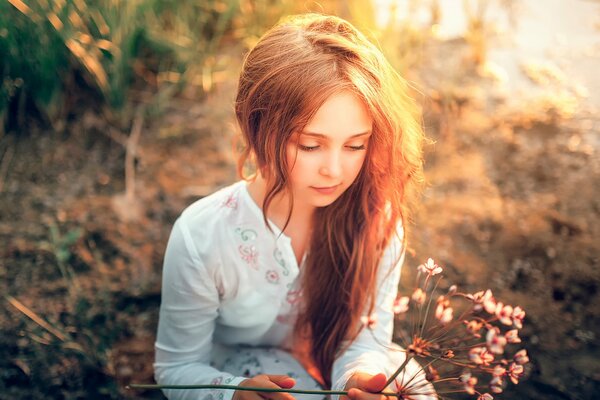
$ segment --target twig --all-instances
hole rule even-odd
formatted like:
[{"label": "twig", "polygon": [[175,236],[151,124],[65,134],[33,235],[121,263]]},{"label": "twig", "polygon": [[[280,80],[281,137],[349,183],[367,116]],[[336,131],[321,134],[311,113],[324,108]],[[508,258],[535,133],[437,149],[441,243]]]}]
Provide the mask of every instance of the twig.
[{"label": "twig", "polygon": [[139,108],[134,119],[131,133],[127,141],[126,146],[125,169],[125,177],[126,197],[129,202],[134,201],[135,191],[135,158],[137,145],[140,137],[143,123],[143,115]]}]

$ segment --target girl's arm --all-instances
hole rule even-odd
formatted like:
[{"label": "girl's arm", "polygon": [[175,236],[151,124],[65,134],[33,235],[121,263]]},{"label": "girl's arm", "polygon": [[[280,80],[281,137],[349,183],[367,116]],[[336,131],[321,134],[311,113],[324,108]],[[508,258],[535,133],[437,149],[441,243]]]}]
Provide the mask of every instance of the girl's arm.
[{"label": "girl's arm", "polygon": [[357,372],[373,375],[383,373],[389,376],[394,372],[395,368],[390,372],[387,363],[389,350],[381,345],[390,346],[392,340],[394,316],[392,308],[397,294],[402,264],[404,259],[404,249],[402,244],[403,230],[400,224],[395,235],[391,238],[390,242],[381,259],[378,271],[376,302],[374,312],[377,322],[374,328],[370,330],[365,327],[344,353],[334,361],[332,373],[332,390],[344,390],[349,379]]},{"label": "girl's arm", "polygon": [[[400,347],[392,343],[394,322],[393,303],[397,296],[402,264],[404,260],[403,230],[400,224],[397,229],[397,233],[391,240],[380,262],[378,273],[376,302],[374,311],[377,323],[372,329],[364,328],[344,353],[334,362],[332,377],[333,390],[340,390],[356,388],[349,393],[352,399],[364,400],[382,398],[378,395],[368,393],[382,390],[387,379],[402,365],[406,356]],[[424,395],[410,397],[421,400],[430,400],[436,398],[432,386],[424,381],[424,374],[419,364],[414,360],[410,360],[401,379],[405,379],[413,382],[423,389],[417,390]],[[395,390],[395,384],[391,384],[389,389]],[[409,379],[414,375],[418,375],[413,380]]]},{"label": "girl's arm", "polygon": [[[209,365],[216,319],[218,315],[219,295],[214,280],[214,271],[202,262],[196,250],[191,235],[184,221],[180,218],[174,225],[166,250],[163,270],[162,295],[157,336],[155,347],[155,379],[158,384],[220,384],[237,385],[246,378],[236,377],[218,370]],[[172,389],[163,391],[169,399],[199,399],[230,400],[234,392],[230,390],[217,390],[209,391]]]}]

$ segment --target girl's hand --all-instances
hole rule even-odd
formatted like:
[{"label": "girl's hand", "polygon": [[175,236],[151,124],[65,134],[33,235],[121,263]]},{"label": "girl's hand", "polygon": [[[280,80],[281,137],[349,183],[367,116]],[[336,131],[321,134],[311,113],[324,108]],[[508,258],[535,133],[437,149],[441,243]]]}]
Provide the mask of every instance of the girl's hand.
[{"label": "girl's hand", "polygon": [[384,390],[387,379],[385,375],[381,373],[376,375],[372,375],[365,373],[357,372],[351,376],[344,389],[348,391],[348,396],[343,398],[343,400],[347,400],[348,398],[351,400],[386,400],[387,397],[376,393]]},{"label": "girl's hand", "polygon": [[[289,376],[283,375],[268,375],[265,374],[252,377],[241,382],[238,386],[243,387],[252,387],[276,389],[283,388],[287,389],[292,388],[295,384],[295,380]],[[290,393],[267,392],[244,391],[236,390],[233,395],[232,400],[259,400],[263,399],[278,400],[294,400],[294,397]]]}]

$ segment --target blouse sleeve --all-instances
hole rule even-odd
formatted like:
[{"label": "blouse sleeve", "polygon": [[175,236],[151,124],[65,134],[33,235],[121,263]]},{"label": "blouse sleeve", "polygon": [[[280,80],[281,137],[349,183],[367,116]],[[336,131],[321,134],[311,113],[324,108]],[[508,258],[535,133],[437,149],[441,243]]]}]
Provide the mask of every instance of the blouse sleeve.
[{"label": "blouse sleeve", "polygon": [[[219,296],[215,281],[214,266],[204,265],[196,249],[190,233],[181,217],[175,223],[168,242],[163,267],[162,294],[155,351],[154,373],[157,384],[178,384],[182,385],[203,384],[219,384],[238,385],[245,377],[236,377],[218,370],[209,365],[213,343],[213,334],[219,306]],[[172,399],[201,400],[199,399],[229,400],[233,397],[234,390],[195,390],[167,389],[163,391],[167,398]]]},{"label": "blouse sleeve", "polygon": [[394,300],[396,299],[401,270],[405,254],[402,242],[403,238],[403,231],[400,225],[397,234],[393,236],[381,259],[378,271],[376,302],[374,311],[377,321],[375,327],[371,330],[364,328],[350,345],[334,362],[332,370],[332,390],[343,390],[350,377],[358,371],[370,374],[384,373],[388,376],[395,371],[387,371],[388,349],[392,342],[394,318],[393,307]]}]

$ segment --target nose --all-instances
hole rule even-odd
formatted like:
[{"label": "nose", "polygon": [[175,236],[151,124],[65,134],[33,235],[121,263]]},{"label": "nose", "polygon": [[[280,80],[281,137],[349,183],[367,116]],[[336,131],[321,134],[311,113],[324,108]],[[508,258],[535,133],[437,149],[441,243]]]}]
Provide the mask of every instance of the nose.
[{"label": "nose", "polygon": [[338,178],[342,173],[342,162],[341,155],[339,151],[330,151],[322,162],[322,163],[319,169],[319,173],[325,176],[333,178]]}]

